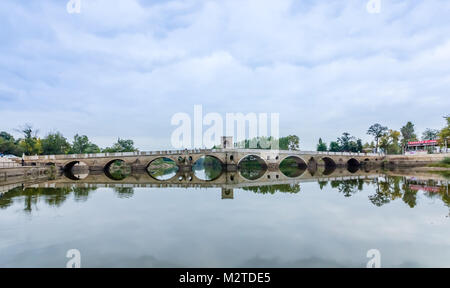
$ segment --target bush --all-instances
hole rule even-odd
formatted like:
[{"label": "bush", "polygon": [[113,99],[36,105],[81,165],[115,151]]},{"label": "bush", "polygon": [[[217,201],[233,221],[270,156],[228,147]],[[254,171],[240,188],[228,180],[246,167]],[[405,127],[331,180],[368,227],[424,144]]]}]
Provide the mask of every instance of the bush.
[{"label": "bush", "polygon": [[443,164],[445,164],[450,165],[450,157],[448,157],[444,158],[441,162]]}]

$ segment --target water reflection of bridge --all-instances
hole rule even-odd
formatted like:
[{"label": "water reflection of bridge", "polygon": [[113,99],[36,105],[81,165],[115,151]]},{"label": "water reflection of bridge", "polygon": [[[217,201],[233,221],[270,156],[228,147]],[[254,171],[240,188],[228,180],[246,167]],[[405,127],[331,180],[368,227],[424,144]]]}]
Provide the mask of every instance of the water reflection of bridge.
[{"label": "water reflection of bridge", "polygon": [[271,171],[267,170],[261,177],[255,180],[251,180],[243,177],[239,171],[235,172],[228,172],[224,171],[220,176],[213,180],[204,180],[197,178],[194,172],[178,172],[173,178],[166,180],[159,180],[154,178],[147,173],[132,174],[121,180],[114,180],[110,178],[104,173],[91,173],[83,179],[77,180],[62,175],[56,179],[36,184],[26,185],[27,188],[63,188],[67,187],[88,188],[110,187],[113,188],[163,188],[167,187],[182,188],[222,188],[222,198],[233,198],[233,189],[262,186],[283,185],[297,185],[301,183],[308,182],[327,181],[340,180],[365,179],[370,180],[379,177],[378,171],[369,171],[359,170],[355,172],[351,172],[346,169],[337,169],[329,175],[324,169],[313,171],[306,170],[300,175],[296,177],[288,177],[279,171]]}]

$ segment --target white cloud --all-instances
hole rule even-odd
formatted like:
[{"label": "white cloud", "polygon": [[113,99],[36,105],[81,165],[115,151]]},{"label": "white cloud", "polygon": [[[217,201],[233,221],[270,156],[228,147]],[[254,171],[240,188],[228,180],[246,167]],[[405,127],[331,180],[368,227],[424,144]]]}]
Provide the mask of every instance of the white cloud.
[{"label": "white cloud", "polygon": [[[93,136],[114,141],[117,136],[127,135],[131,138],[156,139],[140,145],[142,149],[151,149],[170,139],[170,117],[177,112],[192,112],[193,104],[203,104],[206,112],[281,112],[281,134],[299,134],[305,149],[313,149],[320,136],[329,142],[345,131],[369,141],[364,131],[376,121],[397,129],[407,121],[413,120],[419,129],[443,125],[441,116],[449,112],[450,47],[449,2],[445,1],[384,1],[382,14],[367,14],[364,0],[315,2],[279,1],[175,1],[164,2],[83,0],[82,13],[69,15],[59,1],[47,1],[28,5],[4,0],[0,6],[0,24],[7,28],[0,34],[5,43],[0,49],[0,87],[7,87],[9,97],[2,96],[0,114],[26,113],[37,117],[30,120],[44,132],[50,123],[56,123],[63,134],[72,135],[82,130]],[[11,122],[2,124],[1,129],[12,130],[18,123]],[[43,109],[46,115],[38,118]]]}]

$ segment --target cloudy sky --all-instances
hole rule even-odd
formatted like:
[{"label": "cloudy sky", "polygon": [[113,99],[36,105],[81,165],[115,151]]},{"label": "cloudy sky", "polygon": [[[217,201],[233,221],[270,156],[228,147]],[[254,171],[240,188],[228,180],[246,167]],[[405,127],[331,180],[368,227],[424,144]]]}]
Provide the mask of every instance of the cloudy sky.
[{"label": "cloudy sky", "polygon": [[450,112],[450,0],[381,0],[381,14],[369,14],[366,8],[367,0],[329,1],[296,0],[208,1],[81,0],[81,14],[68,14],[65,0],[22,1],[1,0],[0,8],[0,129],[17,134],[13,130],[27,122],[39,129],[41,136],[53,131],[60,131],[70,140],[76,132],[88,135],[101,146],[109,145],[119,137],[133,139],[141,150],[171,148],[170,137],[175,127],[170,125],[172,116],[179,112],[193,113],[194,104],[202,104],[204,113],[215,112],[222,114],[241,112],[280,113],[280,134],[299,134],[302,150],[314,149],[320,136],[328,143],[346,131],[365,140],[371,140],[366,134],[368,126],[377,122],[398,130],[406,121],[414,121],[419,134],[426,128],[441,128],[444,124],[443,116]]}]

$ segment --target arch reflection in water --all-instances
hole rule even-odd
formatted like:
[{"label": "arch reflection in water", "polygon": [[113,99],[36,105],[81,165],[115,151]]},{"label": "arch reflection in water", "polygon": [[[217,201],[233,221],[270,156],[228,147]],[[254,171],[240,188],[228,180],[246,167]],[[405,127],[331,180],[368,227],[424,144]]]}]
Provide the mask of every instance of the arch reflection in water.
[{"label": "arch reflection in water", "polygon": [[148,172],[150,176],[158,180],[167,180],[172,178],[176,175],[179,170],[179,168],[174,161],[168,158],[162,157],[164,158],[160,158],[156,159],[149,164],[147,168],[147,172]]},{"label": "arch reflection in water", "polygon": [[79,161],[75,161],[65,165],[63,170],[66,177],[72,180],[81,180],[87,178],[89,175],[89,167],[84,163]]},{"label": "arch reflection in water", "polygon": [[266,171],[267,170],[267,166],[263,159],[257,156],[251,155],[244,157],[240,162],[239,161],[238,168],[241,175],[241,176],[249,180],[256,180],[262,177]]},{"label": "arch reflection in water", "polygon": [[104,172],[107,177],[113,180],[119,181],[124,179],[130,175],[131,173],[131,167],[126,163],[122,160],[113,160],[106,165],[104,169]]},{"label": "arch reflection in water", "polygon": [[197,178],[202,180],[209,181],[217,179],[221,175],[223,170],[222,163],[220,160],[214,157],[210,156],[203,156],[197,160],[194,164],[192,168],[194,174]]},{"label": "arch reflection in water", "polygon": [[307,168],[307,166],[305,162],[301,159],[297,157],[293,156],[289,156],[282,161],[279,166],[279,170],[286,176],[292,178],[297,177],[303,174]]}]

